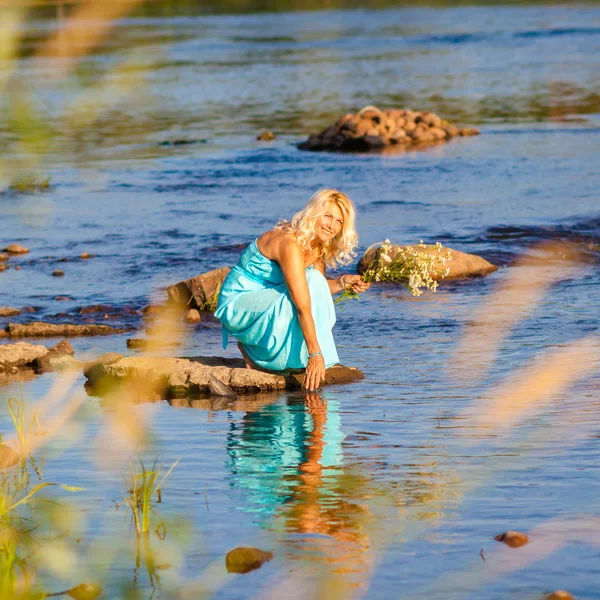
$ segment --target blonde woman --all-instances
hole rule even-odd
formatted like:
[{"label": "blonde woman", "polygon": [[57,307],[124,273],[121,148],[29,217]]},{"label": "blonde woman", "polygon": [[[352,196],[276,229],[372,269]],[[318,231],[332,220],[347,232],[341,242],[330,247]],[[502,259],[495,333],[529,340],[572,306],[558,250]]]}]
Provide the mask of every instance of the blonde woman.
[{"label": "blonde woman", "polygon": [[369,286],[359,275],[344,275],[336,279],[325,279],[326,268],[347,264],[352,260],[357,241],[354,225],[355,211],[351,201],[341,192],[331,189],[323,189],[314,194],[305,208],[294,216],[291,222],[283,221],[251,243],[223,283],[215,315],[223,325],[224,343],[226,347],[228,332],[236,337],[247,367],[277,372],[306,368],[305,387],[309,390],[317,389],[324,378],[326,368],[340,362],[331,331],[336,319],[332,295],[352,286],[357,292],[365,292]]}]

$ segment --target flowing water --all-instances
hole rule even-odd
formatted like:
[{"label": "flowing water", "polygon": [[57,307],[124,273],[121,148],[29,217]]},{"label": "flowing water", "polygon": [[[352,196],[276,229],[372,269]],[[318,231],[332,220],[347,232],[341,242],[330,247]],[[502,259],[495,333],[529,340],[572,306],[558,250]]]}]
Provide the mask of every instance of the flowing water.
[{"label": "flowing water", "polygon": [[[161,465],[182,459],[168,480],[158,512],[175,532],[175,518],[185,521],[183,574],[227,599],[272,594],[287,598],[306,597],[326,564],[354,586],[354,593],[375,598],[535,598],[561,587],[580,599],[600,598],[599,430],[598,371],[575,380],[506,427],[485,421],[497,386],[522,369],[545,362],[545,354],[598,332],[600,308],[600,5],[594,4],[350,8],[322,11],[252,12],[257,6],[235,6],[250,14],[203,14],[186,2],[179,11],[157,2],[120,21],[105,43],[84,59],[66,80],[50,82],[55,63],[33,57],[58,22],[50,9],[23,24],[18,76],[23,96],[32,98],[48,136],[37,168],[52,176],[50,192],[0,195],[0,241],[22,243],[32,250],[0,275],[0,305],[38,307],[35,318],[58,322],[98,321],[78,310],[92,304],[109,305],[102,323],[142,327],[137,309],[163,296],[166,285],[220,266],[233,264],[245,245],[281,218],[290,218],[319,186],[339,187],[356,202],[361,248],[387,238],[396,243],[435,242],[484,256],[501,267],[487,278],[443,283],[438,292],[413,299],[404,289],[380,285],[339,311],[335,334],[341,361],[365,371],[365,381],[327,389],[316,400],[285,392],[247,401],[247,411],[207,411],[203,402],[165,401],[138,404],[135,415],[151,424]],[[58,436],[46,453],[44,478],[87,488],[71,501],[89,522],[79,551],[83,563],[110,577],[109,597],[117,597],[119,584],[133,581],[150,595],[149,575],[128,555],[108,558],[92,551],[101,541],[131,539],[122,503],[125,486],[117,468],[95,467],[99,455],[120,445],[99,427],[112,407],[90,396],[81,419]],[[342,114],[369,105],[433,110],[452,122],[481,128],[482,135],[406,154],[357,156],[301,152],[294,145]],[[506,334],[486,371],[475,353],[457,351],[475,312],[517,268],[515,261],[530,245],[547,240],[572,242],[583,256],[579,268],[569,267]],[[236,545],[254,545],[275,551],[275,559],[253,574],[226,576],[223,555]],[[189,329],[178,356],[221,354],[219,327],[208,321]],[[73,340],[78,355],[125,350],[126,335]],[[26,402],[38,405],[60,376],[50,373],[23,383]],[[533,542],[516,550],[493,541],[495,535],[507,530],[527,531]],[[5,159],[19,160],[10,121],[0,119],[0,137],[6,144]],[[93,97],[90,86],[102,80],[112,93]],[[273,143],[254,141],[265,128],[279,134]],[[15,382],[0,388],[1,400],[20,393]],[[2,410],[2,433],[11,430],[9,414]],[[176,576],[174,567],[158,571],[163,579]],[[62,279],[50,276],[57,267],[66,272]],[[173,549],[168,563],[176,564],[179,550]],[[151,540],[160,549],[174,541]],[[96,256],[80,261],[82,251]]]}]

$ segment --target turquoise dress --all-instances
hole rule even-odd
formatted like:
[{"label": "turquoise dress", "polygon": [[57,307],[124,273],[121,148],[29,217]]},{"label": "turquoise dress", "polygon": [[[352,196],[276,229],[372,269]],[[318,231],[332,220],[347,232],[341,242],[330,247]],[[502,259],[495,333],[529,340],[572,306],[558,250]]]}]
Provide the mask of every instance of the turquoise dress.
[{"label": "turquoise dress", "polygon": [[[249,245],[225,280],[220,291],[217,310],[214,315],[222,322],[225,349],[229,332],[241,342],[246,352],[255,364],[270,371],[285,371],[305,368],[308,360],[308,352],[300,326],[296,309],[290,297],[281,268],[277,262],[266,258],[259,250],[256,240]],[[327,367],[337,364],[339,360],[332,333],[332,329],[336,321],[335,309],[328,284],[323,274],[311,266],[305,270],[311,299],[312,315],[314,320],[318,342]]]}]

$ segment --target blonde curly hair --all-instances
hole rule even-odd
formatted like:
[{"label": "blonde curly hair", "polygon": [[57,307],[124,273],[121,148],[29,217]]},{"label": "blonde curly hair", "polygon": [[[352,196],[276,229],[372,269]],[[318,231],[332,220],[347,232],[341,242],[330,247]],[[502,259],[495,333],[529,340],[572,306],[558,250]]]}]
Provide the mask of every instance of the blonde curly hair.
[{"label": "blonde curly hair", "polygon": [[358,238],[355,228],[355,209],[349,198],[341,192],[334,189],[326,188],[318,191],[312,196],[304,209],[295,214],[290,222],[283,220],[278,223],[276,228],[294,234],[303,251],[311,252],[311,243],[316,237],[315,226],[318,219],[327,209],[327,205],[331,203],[336,205],[340,210],[343,216],[344,222],[341,230],[332,240],[320,244],[320,251],[319,258],[329,267],[335,268],[339,265],[349,264],[356,255],[355,250],[358,243]]}]

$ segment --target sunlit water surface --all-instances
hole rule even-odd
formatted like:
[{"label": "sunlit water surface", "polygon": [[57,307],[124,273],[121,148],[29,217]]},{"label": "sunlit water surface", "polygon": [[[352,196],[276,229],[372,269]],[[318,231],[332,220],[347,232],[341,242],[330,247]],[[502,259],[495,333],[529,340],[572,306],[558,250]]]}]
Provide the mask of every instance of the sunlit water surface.
[{"label": "sunlit water surface", "polygon": [[[483,255],[502,268],[484,279],[442,284],[438,293],[414,299],[404,290],[380,285],[339,312],[335,333],[341,360],[364,371],[365,381],[327,389],[307,406],[302,395],[282,393],[248,401],[247,411],[207,411],[204,403],[159,401],[135,406],[135,415],[151,424],[160,463],[166,467],[181,458],[166,484],[158,514],[167,524],[167,539],[150,538],[157,553],[181,534],[185,557],[183,574],[226,598],[263,596],[306,597],[325,564],[331,566],[361,594],[374,598],[536,598],[557,588],[568,589],[578,600],[598,598],[599,409],[597,372],[551,396],[509,428],[483,424],[491,393],[504,379],[544,358],[543,353],[598,332],[599,294],[600,172],[600,9],[597,5],[363,10],[222,16],[141,17],[123,20],[102,49],[82,62],[71,85],[48,89],[49,64],[35,62],[30,56],[56,24],[51,18],[29,23],[23,33],[28,50],[18,67],[22,80],[36,88],[61,150],[57,156],[49,146],[42,166],[53,178],[48,194],[0,196],[0,240],[28,245],[32,252],[10,262],[23,267],[0,274],[0,305],[40,307],[36,319],[83,323],[80,307],[98,303],[135,310],[162,296],[166,285],[222,265],[232,265],[246,244],[281,218],[289,218],[321,185],[343,189],[356,202],[361,248],[389,237],[395,243],[438,240],[453,248]],[[79,425],[65,429],[44,452],[43,478],[86,488],[70,500],[88,523],[79,543],[81,562],[101,573],[109,569],[113,597],[126,581],[150,591],[149,574],[128,553],[111,561],[92,550],[103,541],[112,547],[132,539],[123,501],[128,464],[117,435],[99,431],[112,411],[101,399],[89,397]],[[506,336],[487,373],[460,362],[455,350],[475,310],[512,271],[515,258],[533,243],[549,239],[573,241],[584,255],[584,267],[566,273]],[[459,124],[480,126],[482,135],[419,152],[390,156],[340,156],[299,152],[294,144],[345,112],[365,105],[426,107]],[[123,60],[131,60],[139,80],[122,101],[100,115],[85,133],[72,133],[63,119],[80,86],[94,82]],[[226,576],[223,555],[236,545],[254,545],[275,551],[275,559],[253,574]],[[221,354],[219,328],[211,322],[188,328],[179,356]],[[79,355],[124,350],[126,336],[73,340]],[[58,375],[48,374],[22,384],[25,401],[41,408]],[[492,540],[506,529],[530,532],[532,544],[513,550]],[[157,572],[162,578],[176,577],[177,553],[172,549]],[[140,316],[118,314],[102,323],[141,326]],[[280,134],[274,143],[255,142],[254,136],[267,127]],[[19,395],[17,383],[0,388],[1,400]],[[1,432],[11,431],[10,415],[3,408]],[[83,251],[96,255],[91,261],[77,260]],[[50,277],[56,267],[65,270],[64,278]],[[83,390],[81,375],[73,388]]]}]

